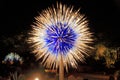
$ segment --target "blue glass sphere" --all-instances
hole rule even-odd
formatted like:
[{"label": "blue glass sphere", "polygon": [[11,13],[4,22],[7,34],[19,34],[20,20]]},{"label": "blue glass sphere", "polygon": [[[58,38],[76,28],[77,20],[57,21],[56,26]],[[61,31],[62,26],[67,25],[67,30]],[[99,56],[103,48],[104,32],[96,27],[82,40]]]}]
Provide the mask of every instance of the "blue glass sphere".
[{"label": "blue glass sphere", "polygon": [[54,54],[58,55],[59,54],[67,55],[66,54],[70,51],[68,50],[72,49],[75,43],[77,36],[77,34],[75,32],[67,23],[63,24],[60,22],[56,24],[54,24],[50,26],[46,29],[46,37],[44,39],[46,43],[46,45],[44,46],[48,47],[48,50]]}]

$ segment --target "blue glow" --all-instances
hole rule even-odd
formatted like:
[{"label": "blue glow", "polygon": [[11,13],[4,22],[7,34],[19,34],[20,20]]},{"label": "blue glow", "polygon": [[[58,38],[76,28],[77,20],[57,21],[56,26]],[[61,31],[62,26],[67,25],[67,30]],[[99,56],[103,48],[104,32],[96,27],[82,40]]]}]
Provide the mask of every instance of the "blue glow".
[{"label": "blue glow", "polygon": [[49,26],[49,27],[46,31],[46,36],[44,40],[45,40],[46,44],[45,46],[47,46],[49,51],[53,53],[54,54],[58,55],[59,53],[62,54],[66,55],[69,51],[70,49],[74,47],[74,44],[77,37],[77,34],[72,30],[74,29],[70,28],[71,27],[66,24],[58,23],[55,25],[53,25]]}]

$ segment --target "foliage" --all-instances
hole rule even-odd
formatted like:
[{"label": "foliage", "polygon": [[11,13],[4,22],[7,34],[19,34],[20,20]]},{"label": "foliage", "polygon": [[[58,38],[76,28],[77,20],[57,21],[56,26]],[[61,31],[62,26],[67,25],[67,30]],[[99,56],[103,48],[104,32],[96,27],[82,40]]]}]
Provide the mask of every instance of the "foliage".
[{"label": "foliage", "polygon": [[106,47],[105,44],[100,43],[96,45],[95,48],[96,48],[95,53],[94,59],[97,60],[105,59],[104,60],[105,62],[104,63],[107,68],[111,68],[115,66],[114,65],[117,61],[119,58],[119,52],[118,54],[119,50],[119,47],[117,48]]},{"label": "foliage", "polygon": [[117,54],[115,49],[110,49],[108,48],[104,53],[104,55],[105,63],[108,68],[113,67],[114,67],[114,65],[117,60]]}]

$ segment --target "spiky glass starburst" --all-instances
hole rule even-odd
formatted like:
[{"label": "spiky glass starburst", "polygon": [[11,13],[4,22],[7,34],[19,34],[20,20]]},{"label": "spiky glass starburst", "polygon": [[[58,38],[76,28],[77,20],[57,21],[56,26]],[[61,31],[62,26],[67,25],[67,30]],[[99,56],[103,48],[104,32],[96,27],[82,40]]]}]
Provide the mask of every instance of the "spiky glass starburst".
[{"label": "spiky glass starburst", "polygon": [[77,67],[77,61],[79,61],[83,62],[84,60],[85,55],[88,55],[89,49],[90,48],[89,43],[93,42],[92,41],[92,34],[89,30],[86,18],[85,17],[85,16],[80,13],[79,14],[79,10],[75,11],[74,12],[73,7],[67,7],[66,5],[58,4],[57,3],[57,7],[48,8],[48,9],[42,11],[39,15],[40,16],[35,17],[36,20],[32,26],[32,30],[30,33],[31,37],[30,35],[28,42],[32,44],[33,52],[34,54],[35,52],[38,59],[42,58],[43,59],[42,63],[45,64],[43,65],[49,68],[58,68],[58,67],[61,55],[62,56],[64,63],[63,61],[64,66],[67,69],[70,64],[73,67]]}]

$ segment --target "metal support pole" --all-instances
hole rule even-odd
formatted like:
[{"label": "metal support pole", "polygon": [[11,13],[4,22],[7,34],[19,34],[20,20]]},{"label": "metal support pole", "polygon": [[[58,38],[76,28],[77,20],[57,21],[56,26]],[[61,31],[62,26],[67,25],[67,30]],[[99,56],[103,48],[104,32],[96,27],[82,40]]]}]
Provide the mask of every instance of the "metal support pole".
[{"label": "metal support pole", "polygon": [[64,80],[64,67],[62,55],[60,56],[59,67],[59,80]]}]

